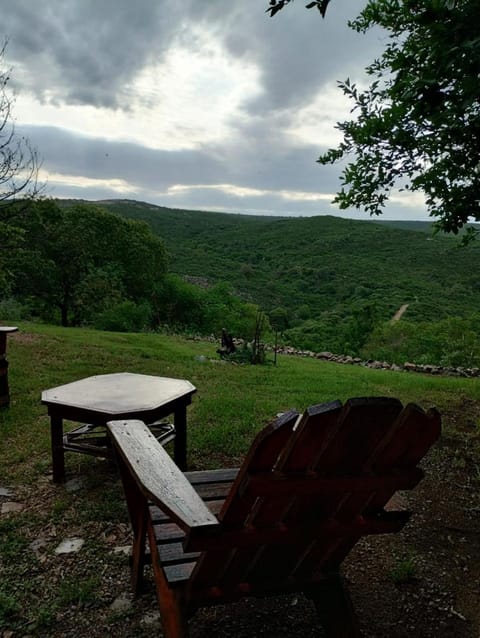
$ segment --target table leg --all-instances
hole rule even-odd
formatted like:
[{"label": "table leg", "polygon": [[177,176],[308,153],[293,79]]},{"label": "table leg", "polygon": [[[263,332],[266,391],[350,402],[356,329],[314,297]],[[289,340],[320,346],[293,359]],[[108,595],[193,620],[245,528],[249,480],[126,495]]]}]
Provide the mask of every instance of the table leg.
[{"label": "table leg", "polygon": [[61,417],[51,416],[50,424],[51,426],[51,443],[52,457],[53,479],[53,483],[61,483],[65,482],[65,468],[64,459],[63,436],[63,421]]},{"label": "table leg", "polygon": [[10,400],[9,394],[8,379],[8,362],[6,359],[6,339],[7,335],[4,333],[0,333],[0,407],[8,407]]},{"label": "table leg", "polygon": [[10,404],[10,399],[8,381],[8,363],[6,359],[5,360],[5,355],[0,353],[0,407],[6,407]]},{"label": "table leg", "polygon": [[174,444],[174,460],[177,465],[182,471],[186,471],[187,467],[187,443],[186,420],[186,406],[181,406],[175,411],[174,416],[175,433]]}]

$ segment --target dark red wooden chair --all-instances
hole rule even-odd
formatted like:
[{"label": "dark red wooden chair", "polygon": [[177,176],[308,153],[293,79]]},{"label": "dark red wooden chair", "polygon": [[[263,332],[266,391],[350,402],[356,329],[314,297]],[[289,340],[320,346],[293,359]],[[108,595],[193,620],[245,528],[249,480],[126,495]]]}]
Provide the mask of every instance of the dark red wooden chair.
[{"label": "dark red wooden chair", "polygon": [[113,421],[107,425],[116,452],[134,533],[132,580],[135,591],[139,591],[145,563],[151,559],[165,638],[188,637],[188,618],[200,607],[233,601],[245,596],[261,596],[300,591],[312,599],[328,636],[347,638],[359,636],[358,621],[338,569],[346,555],[363,535],[398,532],[409,519],[410,512],[392,510],[388,502],[397,491],[414,488],[424,475],[417,465],[440,434],[440,416],[436,410],[425,412],[412,403],[403,408],[399,400],[388,398],[359,398],[310,407],[301,417],[295,410],[283,414],[258,434],[240,469],[182,473],[143,423],[139,421]]}]

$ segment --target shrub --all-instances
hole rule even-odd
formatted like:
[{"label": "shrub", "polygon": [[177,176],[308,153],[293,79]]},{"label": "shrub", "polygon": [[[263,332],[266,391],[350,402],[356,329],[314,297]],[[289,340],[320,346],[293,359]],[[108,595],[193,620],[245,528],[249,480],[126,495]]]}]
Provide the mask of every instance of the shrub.
[{"label": "shrub", "polygon": [[152,315],[152,310],[149,304],[145,302],[138,304],[128,300],[125,300],[113,306],[98,314],[95,320],[95,328],[102,330],[125,332],[136,332],[141,331],[147,328],[151,325]]},{"label": "shrub", "polygon": [[420,364],[429,364],[447,366],[457,366],[476,367],[480,366],[480,317],[473,315],[467,319],[454,317],[435,322],[421,322],[417,323],[402,321],[384,323],[377,327],[361,351],[364,358],[386,360],[400,365],[408,361]]}]

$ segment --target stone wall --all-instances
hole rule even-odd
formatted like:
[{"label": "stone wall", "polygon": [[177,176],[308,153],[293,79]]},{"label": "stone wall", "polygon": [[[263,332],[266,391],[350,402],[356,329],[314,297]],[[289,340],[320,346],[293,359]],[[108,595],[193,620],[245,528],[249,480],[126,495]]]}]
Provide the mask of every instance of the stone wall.
[{"label": "stone wall", "polygon": [[284,346],[276,349],[279,354],[295,355],[325,360],[341,364],[354,365],[358,365],[374,369],[382,369],[387,370],[416,372],[425,374],[462,377],[480,377],[480,368],[451,367],[426,364],[418,364],[407,362],[402,365],[393,364],[384,361],[370,360],[363,360],[359,358],[346,355],[338,355],[328,352],[317,352],[298,350],[289,346]]},{"label": "stone wall", "polygon": [[[360,358],[347,355],[339,355],[328,352],[316,352],[305,350],[300,350],[290,346],[277,346],[277,354],[291,355],[314,358],[329,361],[336,363],[350,365],[357,365],[374,369],[414,372],[440,376],[449,376],[470,378],[475,377],[480,377],[480,368],[453,367],[430,365],[432,364],[418,364],[407,362],[402,365],[393,364],[385,361],[369,360],[364,360]],[[194,340],[205,340],[214,343],[219,341],[213,334],[210,338],[200,337],[193,337]],[[240,348],[244,345],[244,341],[240,339],[233,339],[236,346]],[[270,344],[265,346],[267,351],[273,353],[274,349]]]}]

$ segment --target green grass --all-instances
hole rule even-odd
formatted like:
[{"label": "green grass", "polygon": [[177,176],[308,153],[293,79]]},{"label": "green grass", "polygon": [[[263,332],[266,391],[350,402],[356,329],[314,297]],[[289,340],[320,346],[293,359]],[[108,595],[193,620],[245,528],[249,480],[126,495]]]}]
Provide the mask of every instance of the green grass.
[{"label": "green grass", "polygon": [[417,568],[415,558],[412,556],[401,559],[396,559],[389,575],[393,583],[396,585],[412,582],[417,576]]},{"label": "green grass", "polygon": [[25,550],[28,542],[22,531],[22,527],[24,523],[22,515],[17,517],[0,520],[0,554],[3,564],[13,564],[17,559],[19,554]]},{"label": "green grass", "polygon": [[58,593],[58,602],[60,606],[65,606],[71,604],[82,604],[82,605],[94,602],[96,595],[96,590],[98,586],[98,579],[94,577],[89,577],[81,581],[71,578],[65,579],[60,583]]},{"label": "green grass", "polygon": [[20,607],[15,597],[9,593],[4,591],[0,588],[0,628],[9,620],[13,617],[20,611]]},{"label": "green grass", "polygon": [[[435,405],[444,413],[444,429],[449,440],[455,437],[455,464],[467,463],[474,475],[479,472],[478,433],[479,380],[431,377],[409,373],[397,373],[287,356],[279,357],[278,366],[233,365],[219,362],[215,344],[153,334],[118,334],[21,323],[19,333],[8,340],[8,351],[11,406],[0,411],[0,486],[11,486],[17,500],[24,501],[26,510],[0,518],[0,630],[48,638],[58,635],[58,624],[83,628],[78,634],[85,635],[85,626],[98,636],[101,628],[92,629],[92,617],[107,623],[111,635],[146,637],[152,629],[141,624],[147,603],[140,598],[125,612],[111,612],[111,601],[129,589],[129,569],[127,556],[113,553],[113,548],[130,543],[127,512],[113,464],[83,455],[66,454],[66,476],[81,479],[80,490],[71,492],[52,483],[49,423],[45,407],[40,404],[41,391],[90,375],[126,371],[188,379],[199,389],[188,409],[189,465],[191,469],[237,465],[248,448],[255,433],[277,413],[295,407],[299,410],[316,403],[355,396],[378,395],[396,396],[404,402],[414,401],[426,408]],[[415,575],[415,565],[408,559],[394,562],[391,580],[401,583]],[[79,536],[86,541],[78,554],[56,556],[55,550],[61,540]],[[37,553],[30,544],[39,540],[44,543]]]},{"label": "green grass", "polygon": [[[8,351],[11,406],[0,412],[1,425],[0,452],[3,461],[0,471],[0,483],[31,481],[45,473],[50,464],[49,420],[40,400],[42,390],[73,381],[89,375],[126,371],[189,379],[198,389],[188,410],[189,463],[192,468],[217,466],[229,457],[236,460],[244,454],[256,432],[277,413],[293,407],[302,410],[313,404],[356,396],[382,395],[399,397],[403,402],[414,401],[426,408],[434,405],[447,413],[447,428],[449,413],[462,413],[464,404],[480,401],[480,384],[474,379],[432,377],[409,373],[384,371],[289,356],[279,356],[278,365],[252,366],[221,363],[215,353],[216,345],[157,334],[119,334],[24,323],[17,336],[9,339]],[[67,457],[67,471],[85,461],[83,457],[71,454]],[[208,359],[200,362],[197,355],[205,355]]]}]

